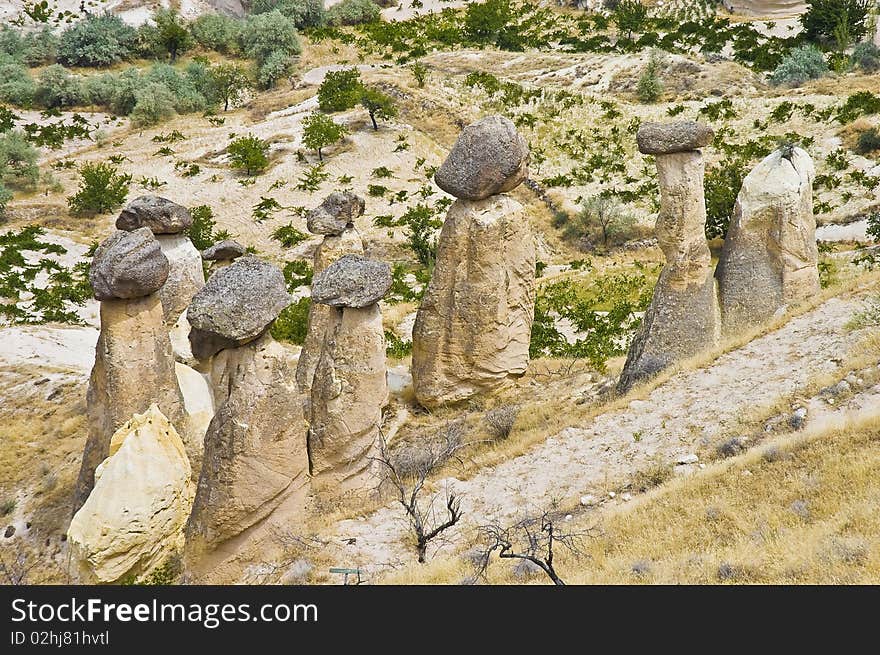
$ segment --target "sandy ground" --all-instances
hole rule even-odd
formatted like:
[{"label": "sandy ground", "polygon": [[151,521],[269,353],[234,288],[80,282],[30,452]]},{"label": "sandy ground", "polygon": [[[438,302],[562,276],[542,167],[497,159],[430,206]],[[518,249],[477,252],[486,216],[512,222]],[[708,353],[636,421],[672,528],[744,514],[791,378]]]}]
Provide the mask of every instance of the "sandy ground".
[{"label": "sandy ground", "polygon": [[[463,529],[494,521],[507,522],[526,511],[548,506],[554,500],[575,500],[586,493],[606,498],[609,486],[655,461],[672,461],[735,429],[744,415],[792,394],[818,374],[832,373],[859,336],[843,327],[860,304],[856,299],[832,299],[778,330],[724,355],[707,368],[676,374],[642,400],[633,400],[626,408],[600,415],[588,424],[568,427],[526,454],[489,469],[464,482],[451,478],[436,485],[441,499],[445,483],[463,498]],[[392,504],[360,520],[346,520],[335,525],[327,540],[337,549],[338,561],[375,570],[398,566],[414,557],[405,547],[406,526],[402,510]]]}]

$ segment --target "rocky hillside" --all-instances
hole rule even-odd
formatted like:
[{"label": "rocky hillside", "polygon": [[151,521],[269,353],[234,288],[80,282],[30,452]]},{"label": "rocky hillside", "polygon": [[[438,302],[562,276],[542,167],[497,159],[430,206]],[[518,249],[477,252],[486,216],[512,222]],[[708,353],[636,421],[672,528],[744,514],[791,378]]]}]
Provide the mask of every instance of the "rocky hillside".
[{"label": "rocky hillside", "polygon": [[[44,14],[9,14],[0,36],[0,310],[0,462],[0,553],[5,581],[337,583],[329,567],[358,567],[369,582],[877,582],[878,527],[868,508],[878,489],[875,477],[878,366],[876,264],[880,50],[870,44],[871,18],[852,24],[851,42],[837,46],[801,31],[800,3],[637,3],[587,9],[513,2],[376,5],[369,1],[267,3],[100,3],[81,16],[78,3],[50,3]],[[556,568],[547,572],[548,529],[558,536]]]}]

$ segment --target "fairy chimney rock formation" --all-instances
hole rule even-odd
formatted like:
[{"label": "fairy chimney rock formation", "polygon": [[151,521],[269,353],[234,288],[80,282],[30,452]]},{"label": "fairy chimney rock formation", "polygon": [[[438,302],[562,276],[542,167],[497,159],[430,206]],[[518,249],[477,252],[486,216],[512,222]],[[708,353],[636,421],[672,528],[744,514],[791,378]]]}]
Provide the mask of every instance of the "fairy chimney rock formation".
[{"label": "fairy chimney rock formation", "polygon": [[[307,226],[310,231],[325,236],[313,256],[313,276],[317,276],[328,267],[345,255],[363,255],[365,251],[363,239],[354,224],[354,220],[363,214],[365,206],[364,200],[351,193],[332,193],[316,208],[307,214]],[[310,400],[312,383],[324,340],[325,333],[333,311],[328,305],[312,302],[309,309],[307,334],[301,350],[295,377],[307,411]]]},{"label": "fairy chimney rock formation", "polygon": [[75,514],[67,532],[73,560],[77,565],[80,581],[86,583],[113,583],[125,578],[141,580],[183,549],[183,530],[191,509],[194,491],[189,460],[182,441],[174,427],[154,403],[143,414],[135,414],[112,435],[107,456],[95,470],[95,486],[85,503]]},{"label": "fairy chimney rock formation", "polygon": [[661,199],[655,227],[655,234],[666,260],[641,326],[630,347],[625,365],[618,384],[618,391],[625,392],[636,382],[649,378],[673,363],[687,358],[716,345],[719,337],[720,321],[710,254],[705,236],[706,213],[703,187],[704,163],[700,148],[710,143],[713,136],[710,127],[691,121],[681,121],[667,124],[647,123],[642,125],[637,135],[637,142],[641,153],[655,155]]},{"label": "fairy chimney rock formation", "polygon": [[717,270],[724,334],[732,334],[767,320],[785,306],[815,296],[820,290],[818,267],[818,253],[815,235],[816,225],[812,207],[812,184],[815,173],[812,158],[799,147],[776,150],[765,158],[746,176],[737,199]]},{"label": "fairy chimney rock formation", "polygon": [[278,268],[254,257],[242,257],[213,274],[203,288],[193,296],[186,315],[191,328],[189,337],[193,356],[203,361],[224,349],[238,347],[258,338],[291,302],[283,274]]},{"label": "fairy chimney rock formation", "polygon": [[390,288],[392,280],[389,265],[347,254],[315,277],[312,288],[313,302],[327,306],[330,314],[311,390],[310,425],[308,440],[309,465],[315,486],[320,491],[331,491],[336,494],[368,489],[375,486],[375,458],[378,454],[382,407],[386,404],[388,395],[386,378],[385,341],[379,302]]},{"label": "fairy chimney rock formation", "polygon": [[148,228],[155,236],[170,265],[168,278],[159,293],[168,324],[173,325],[188,305],[192,297],[205,284],[201,256],[185,233],[192,225],[193,220],[190,211],[185,207],[165,198],[153,195],[144,195],[130,202],[122,211],[116,221],[117,229],[127,231]]},{"label": "fairy chimney rock formation", "polygon": [[[131,232],[118,231],[103,242],[96,251],[90,269],[90,279],[96,299],[101,300],[101,330],[96,347],[96,355],[87,392],[89,434],[85,448],[74,499],[75,511],[83,504],[93,488],[95,468],[107,457],[111,436],[134,415],[145,412],[153,403],[177,426],[182,426],[185,418],[183,401],[175,374],[175,363],[161,301],[158,292],[168,276],[169,264],[150,230],[144,226]],[[198,458],[198,444],[187,442],[193,460]]]},{"label": "fairy chimney rock formation", "polygon": [[186,528],[188,557],[198,557],[201,553],[242,532],[266,516],[305,482],[308,467],[305,423],[288,351],[270,336],[271,324],[289,301],[281,271],[267,263],[248,257],[237,260],[211,277],[203,291],[194,298],[188,313],[192,323],[217,342],[222,341],[222,349],[201,350],[195,346],[203,342],[194,339],[194,350],[199,350],[211,371],[213,398],[216,409],[204,439],[204,457],[192,512]]},{"label": "fairy chimney rock formation", "polygon": [[509,120],[493,115],[465,128],[435,177],[437,185],[458,198],[450,208],[440,234],[435,267],[414,323],[412,369],[415,394],[421,405],[430,408],[461,401],[480,393],[495,390],[524,373],[529,362],[529,347],[536,290],[534,241],[521,204],[501,192],[512,190],[527,177],[528,149]]}]

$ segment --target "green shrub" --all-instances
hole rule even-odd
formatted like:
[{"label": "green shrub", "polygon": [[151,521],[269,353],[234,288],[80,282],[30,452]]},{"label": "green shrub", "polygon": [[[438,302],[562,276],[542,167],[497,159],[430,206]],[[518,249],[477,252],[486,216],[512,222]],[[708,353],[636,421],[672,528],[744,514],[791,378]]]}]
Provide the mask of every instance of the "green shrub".
[{"label": "green shrub", "polygon": [[153,14],[153,20],[156,29],[155,33],[156,45],[169,55],[170,61],[175,62],[178,56],[193,47],[194,40],[179,13],[173,9],[158,8]]},{"label": "green shrub", "polygon": [[844,30],[852,40],[859,40],[867,33],[867,20],[869,5],[868,0],[807,0],[808,10],[800,16],[804,36],[807,40],[817,43],[832,43],[837,41],[840,33]]},{"label": "green shrub", "polygon": [[615,199],[602,196],[595,196],[584,201],[577,215],[572,219],[566,222],[563,233],[567,239],[577,242],[584,238],[591,239],[600,238],[604,245],[618,243],[627,239],[631,234],[632,228],[635,224],[635,217],[631,214],[624,211],[622,207]]},{"label": "green shrub", "polygon": [[230,103],[238,101],[251,86],[250,80],[244,68],[236,64],[224,63],[209,68],[209,72],[212,91],[218,101],[224,104],[224,111],[228,110]]},{"label": "green shrub", "polygon": [[656,102],[661,98],[664,87],[663,82],[659,75],[662,62],[660,55],[656,50],[652,50],[649,56],[649,59],[644,71],[638,80],[637,89],[637,94],[640,101],[644,103],[652,103]]},{"label": "green shrub", "polygon": [[286,263],[282,271],[289,291],[292,292],[299,287],[311,284],[314,273],[312,266],[306,260],[293,260]]},{"label": "green shrub", "polygon": [[821,51],[814,46],[806,45],[792,50],[782,61],[772,74],[769,81],[775,85],[785,85],[798,86],[811,79],[818,79],[828,72],[828,66]]},{"label": "green shrub", "polygon": [[215,233],[215,229],[216,224],[214,218],[213,210],[208,205],[200,205],[189,209],[193,219],[192,225],[187,229],[186,233],[195,247],[201,251],[208,248],[218,241],[223,240]]},{"label": "green shrub", "polygon": [[859,134],[856,150],[859,154],[867,154],[876,151],[880,148],[880,132],[877,127],[872,127]]},{"label": "green shrub", "polygon": [[397,109],[394,99],[390,96],[374,88],[363,88],[360,97],[360,104],[369,114],[374,130],[378,130],[377,117],[381,119],[389,119],[397,116]]},{"label": "green shrub", "polygon": [[876,242],[880,241],[880,212],[871,212],[867,217],[867,228],[866,232],[868,236]]},{"label": "green shrub", "polygon": [[323,0],[254,0],[249,11],[253,14],[267,13],[276,10],[293,21],[297,28],[301,29],[313,27],[323,27],[327,22],[327,14],[325,10]]},{"label": "green shrub", "polygon": [[835,117],[837,121],[843,124],[851,122],[863,115],[868,115],[880,113],[880,97],[876,96],[869,91],[860,91],[849,96],[844,104],[838,109]]},{"label": "green shrub", "polygon": [[0,101],[26,107],[31,105],[34,100],[37,86],[27,69],[19,63],[10,62],[4,63],[0,61]]},{"label": "green shrub", "polygon": [[120,207],[125,200],[128,193],[131,176],[127,174],[121,174],[115,166],[101,162],[94,163],[90,162],[82,165],[80,172],[81,181],[79,189],[76,194],[68,198],[68,204],[72,212],[76,215],[85,215],[103,213]]},{"label": "green shrub", "polygon": [[227,148],[231,166],[237,169],[244,169],[248,176],[261,173],[268,165],[267,153],[269,148],[269,143],[253,135],[248,135],[233,140]]},{"label": "green shrub", "polygon": [[118,17],[108,13],[101,15],[88,15],[83,20],[64,30],[61,35],[58,50],[58,62],[71,66],[108,66],[129,57],[136,45],[137,32]]},{"label": "green shrub", "polygon": [[0,135],[0,182],[6,186],[22,188],[32,188],[39,181],[38,152],[28,141],[24,133],[18,130],[13,130]]},{"label": "green shrub", "polygon": [[12,59],[30,66],[38,66],[52,62],[56,59],[59,39],[50,26],[46,26],[38,31],[18,31],[7,25],[0,27],[0,55],[7,55]]},{"label": "green shrub", "polygon": [[327,20],[330,24],[335,26],[346,25],[356,25],[378,21],[380,14],[380,7],[370,0],[343,0],[327,10]]},{"label": "green shrub", "polygon": [[319,160],[323,160],[322,149],[340,140],[348,131],[346,127],[333,121],[329,116],[316,111],[310,114],[303,122],[303,145],[317,152]]},{"label": "green shrub", "polygon": [[633,33],[641,30],[646,22],[648,15],[647,7],[639,0],[620,0],[617,5],[612,14],[612,19],[618,30],[619,34],[627,40],[632,40]]},{"label": "green shrub", "polygon": [[707,170],[704,177],[704,192],[707,216],[705,231],[707,238],[711,239],[725,236],[746,171],[746,165],[738,158],[724,160]]},{"label": "green shrub", "polygon": [[283,247],[288,248],[293,247],[309,239],[310,237],[290,224],[287,225],[278,227],[275,231],[272,232],[271,237],[279,242]]},{"label": "green shrub", "polygon": [[880,49],[872,42],[868,41],[857,44],[854,49],[852,55],[852,62],[867,73],[873,73],[880,70]]},{"label": "green shrub", "polygon": [[412,354],[413,345],[411,340],[405,340],[399,336],[392,330],[385,330],[384,332],[386,343],[386,352],[387,356],[397,359],[401,359]]},{"label": "green shrub", "polygon": [[129,116],[133,125],[140,127],[152,126],[170,118],[175,114],[175,95],[163,84],[151,82],[144,85],[136,94],[136,102]]},{"label": "green shrub", "polygon": [[487,0],[481,3],[469,3],[465,14],[464,33],[470,40],[480,43],[495,43],[512,19],[513,15],[509,0]]},{"label": "green shrub", "polygon": [[275,51],[268,56],[259,67],[257,71],[257,80],[260,86],[267,89],[274,87],[277,81],[287,76],[291,68],[292,62],[290,55],[282,51]]},{"label": "green shrub", "polygon": [[242,26],[242,22],[234,18],[218,13],[206,13],[195,19],[190,26],[190,30],[196,43],[204,48],[226,54],[230,54],[238,51],[238,42]]},{"label": "green shrub", "polygon": [[44,69],[40,75],[34,97],[36,102],[48,108],[63,108],[83,104],[86,97],[84,86],[81,79],[77,76],[71,74],[61,65],[55,64]]},{"label": "green shrub", "polygon": [[342,70],[327,72],[324,79],[319,87],[317,94],[320,109],[325,112],[343,111],[355,107],[359,101],[361,91],[363,87],[360,78],[360,72],[356,67]]},{"label": "green shrub", "polygon": [[[207,70],[198,62],[191,62],[183,74],[171,65],[163,63],[156,63],[143,76],[144,85],[155,83],[164,86],[171,94],[173,109],[181,113],[188,113],[205,110],[210,104],[202,90],[196,87],[196,81],[204,86],[210,83],[207,77]],[[214,90],[210,88],[204,89],[209,93]]]},{"label": "green shrub", "polygon": [[240,42],[242,50],[246,56],[257,61],[260,66],[274,53],[281,52],[290,56],[301,54],[301,47],[294,22],[277,11],[250,16],[245,22],[240,35]]},{"label": "green shrub", "polygon": [[308,316],[311,303],[309,297],[304,297],[282,310],[270,329],[271,336],[279,341],[285,341],[301,345],[305,340],[308,328]]}]

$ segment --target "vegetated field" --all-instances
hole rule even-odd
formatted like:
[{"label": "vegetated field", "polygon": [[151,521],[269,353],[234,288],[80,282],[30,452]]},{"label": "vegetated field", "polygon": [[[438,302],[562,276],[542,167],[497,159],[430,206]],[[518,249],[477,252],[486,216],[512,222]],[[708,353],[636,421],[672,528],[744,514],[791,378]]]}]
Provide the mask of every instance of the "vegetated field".
[{"label": "vegetated field", "polygon": [[[226,35],[225,40],[193,39],[175,56],[144,27],[130,50],[103,66],[60,64],[51,44],[18,46],[1,33],[0,134],[4,144],[20,131],[34,155],[32,166],[6,166],[0,189],[10,193],[0,231],[13,235],[34,224],[76,246],[56,270],[10,236],[0,264],[20,250],[41,276],[69,274],[81,282],[87,248],[110,233],[119,208],[76,212],[68,201],[81,186],[83,165],[105,163],[124,179],[128,199],[151,192],[204,211],[207,243],[228,234],[288,271],[291,290],[307,297],[308,265],[320,237],[307,233],[304,213],[332,191],[348,189],[367,199],[366,213],[356,221],[372,256],[393,263],[395,284],[382,308],[386,330],[401,340],[389,355],[392,372],[406,369],[412,318],[431,268],[418,254],[431,245],[451,201],[431,177],[464,125],[491,112],[509,117],[531,145],[531,186],[514,190],[537,237],[540,285],[530,371],[501,396],[426,415],[417,411],[407,388],[394,396],[387,411],[400,444],[419,441],[451,420],[464,420],[471,446],[460,464],[435,471],[431,480],[468,479],[526,455],[567,430],[584,428],[600,415],[639,401],[641,393],[608,402],[602,391],[619,372],[628,342],[650,297],[663,256],[650,237],[659,199],[653,159],[636,151],[635,135],[642,121],[697,119],[712,125],[716,139],[706,150],[710,246],[717,253],[742,175],[781,142],[800,144],[815,161],[814,210],[820,224],[859,222],[877,212],[880,80],[868,57],[843,59],[832,47],[823,55],[829,66],[818,78],[773,85],[773,73],[804,40],[793,31],[718,14],[710,3],[672,3],[637,20],[606,12],[586,13],[548,5],[491,0],[478,9],[449,5],[382,9],[383,22],[298,25],[298,45]],[[571,582],[792,582],[877,581],[877,526],[866,510],[875,491],[867,471],[876,454],[876,426],[867,421],[849,430],[831,429],[824,438],[782,436],[777,460],[750,451],[689,477],[671,475],[631,507],[615,502],[583,514],[576,494],[557,499],[575,513],[572,524],[588,532],[581,559],[562,553],[560,568]],[[53,368],[45,338],[1,343],[0,459],[15,473],[0,481],[4,518],[37,561],[33,581],[63,581],[65,514],[86,430],[81,416],[88,366]],[[348,132],[317,151],[304,143],[304,121],[319,109],[318,90],[327,72],[357,66],[361,85],[380,91],[395,108],[376,123],[356,100],[326,114]],[[870,263],[853,263],[854,242],[822,247],[824,300],[845,297],[829,333],[809,337],[849,339],[842,325],[872,293]],[[28,335],[55,329],[53,347],[76,349],[95,336],[94,303],[58,291],[38,315],[5,310],[3,324],[30,323]],[[306,553],[311,559],[348,560],[381,574],[407,560],[410,546],[385,525],[401,518],[380,502],[364,509],[379,537],[361,549]],[[456,554],[471,547],[474,535],[464,530],[433,562],[388,580],[453,582],[468,575]],[[504,403],[523,406],[507,441],[486,445],[484,413]],[[263,141],[266,161],[258,170],[233,165],[228,145],[248,135]],[[814,373],[844,375],[851,363],[833,340],[817,351]],[[307,530],[330,541],[351,529],[352,508],[335,510]],[[18,269],[0,270],[6,307],[27,307],[34,289],[13,280]],[[605,235],[583,207],[600,198],[611,204],[615,217]],[[227,99],[217,90],[223,66],[236,66],[247,82]],[[657,442],[699,448],[696,426],[687,435],[658,431]],[[646,452],[622,464],[607,489],[627,484]],[[248,579],[241,565],[230,565],[217,575],[220,581]],[[523,511],[546,507],[553,498],[522,496]],[[779,352],[769,347],[753,352],[772,371]],[[493,582],[522,582],[497,566],[487,572]],[[48,24],[59,31],[69,23],[60,3]],[[185,26],[201,9],[185,2],[177,21]],[[300,311],[282,335],[294,350]],[[788,400],[795,390],[774,387],[767,398]],[[125,18],[141,23],[150,13],[137,6]],[[21,29],[36,35],[42,25],[26,18]],[[667,408],[670,415],[688,411],[684,404]],[[648,439],[646,448],[672,455]],[[656,78],[649,95],[642,79]],[[692,363],[699,372],[712,363]]]}]

